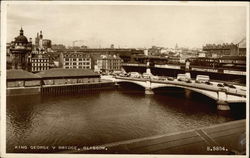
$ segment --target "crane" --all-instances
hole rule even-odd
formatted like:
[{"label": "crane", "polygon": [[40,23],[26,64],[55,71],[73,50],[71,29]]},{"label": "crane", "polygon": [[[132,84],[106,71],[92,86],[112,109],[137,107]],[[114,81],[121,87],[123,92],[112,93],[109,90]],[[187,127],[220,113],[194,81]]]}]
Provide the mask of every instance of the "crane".
[{"label": "crane", "polygon": [[245,39],[246,41],[246,37],[244,37],[241,41],[236,44],[238,45],[244,41]]}]

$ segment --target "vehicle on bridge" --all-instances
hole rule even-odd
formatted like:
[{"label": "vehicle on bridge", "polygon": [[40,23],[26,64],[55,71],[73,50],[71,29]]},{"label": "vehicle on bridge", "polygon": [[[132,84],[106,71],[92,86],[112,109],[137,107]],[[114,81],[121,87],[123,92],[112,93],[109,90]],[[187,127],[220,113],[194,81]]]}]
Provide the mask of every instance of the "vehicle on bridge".
[{"label": "vehicle on bridge", "polygon": [[223,83],[223,87],[224,86],[235,89],[236,87],[234,85],[226,83]]},{"label": "vehicle on bridge", "polygon": [[219,83],[218,85],[217,83],[217,87],[221,87],[218,89],[221,91],[227,92],[227,90],[223,84]]},{"label": "vehicle on bridge", "polygon": [[216,85],[219,87],[224,87],[224,85],[219,83],[219,84]]},{"label": "vehicle on bridge", "polygon": [[208,81],[206,81],[205,84],[209,85],[213,85],[214,84]]},{"label": "vehicle on bridge", "polygon": [[205,75],[197,75],[196,78],[195,82],[198,83],[204,83],[209,82],[210,78],[209,76]]},{"label": "vehicle on bridge", "polygon": [[129,77],[130,75],[130,74],[123,72],[119,74],[116,76],[125,77]]},{"label": "vehicle on bridge", "polygon": [[137,72],[130,72],[130,77],[136,78],[140,78],[141,76],[141,74]]},{"label": "vehicle on bridge", "polygon": [[166,81],[167,80],[170,81],[174,81],[174,78],[172,77],[167,77]]},{"label": "vehicle on bridge", "polygon": [[178,74],[177,77],[178,82],[179,81],[183,81],[189,83],[191,83],[191,79],[189,76],[188,78],[186,74]]},{"label": "vehicle on bridge", "polygon": [[165,76],[158,76],[158,80],[162,81],[166,81],[167,79],[167,77]]},{"label": "vehicle on bridge", "polygon": [[159,76],[152,76],[152,79],[155,80],[159,80],[160,79]]}]

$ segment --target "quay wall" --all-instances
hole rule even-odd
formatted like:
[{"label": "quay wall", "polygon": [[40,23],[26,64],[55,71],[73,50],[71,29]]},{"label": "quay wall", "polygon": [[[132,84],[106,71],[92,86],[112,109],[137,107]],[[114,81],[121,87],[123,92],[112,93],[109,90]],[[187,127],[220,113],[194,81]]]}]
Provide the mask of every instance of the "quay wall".
[{"label": "quay wall", "polygon": [[40,86],[37,86],[33,87],[19,87],[11,88],[7,88],[6,93],[7,96],[11,96],[24,95],[40,94],[41,90],[41,87]]},{"label": "quay wall", "polygon": [[93,90],[104,89],[112,88],[115,86],[113,82],[111,81],[101,81],[103,82],[94,83],[68,84],[52,85],[48,85],[29,87],[8,87],[6,91],[6,95],[9,96],[24,95],[39,94],[43,95],[52,94],[70,94],[83,93],[87,91]]},{"label": "quay wall", "polygon": [[53,94],[57,95],[64,94],[83,94],[92,90],[105,89],[109,88],[113,88],[114,87],[114,83],[112,82],[102,82],[98,83],[92,83],[86,84],[88,83],[79,84],[61,85],[47,85],[42,87],[41,89],[41,93],[42,95]]}]

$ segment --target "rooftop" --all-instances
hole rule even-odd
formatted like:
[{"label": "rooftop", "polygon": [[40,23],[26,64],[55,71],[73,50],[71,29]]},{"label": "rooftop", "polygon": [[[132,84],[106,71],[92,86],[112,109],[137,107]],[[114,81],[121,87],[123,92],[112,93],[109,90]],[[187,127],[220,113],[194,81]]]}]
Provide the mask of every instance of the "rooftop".
[{"label": "rooftop", "polygon": [[83,58],[90,58],[90,54],[78,52],[64,52],[63,55],[65,57],[71,57],[71,58],[73,57],[78,58],[76,57],[80,58],[78,57]]},{"label": "rooftop", "polygon": [[21,69],[15,70],[17,69],[12,69],[14,70],[7,70],[7,80],[11,80],[16,79],[14,80],[19,79],[40,79],[41,77],[35,74],[31,73],[27,71],[25,71]]},{"label": "rooftop", "polygon": [[246,60],[246,56],[223,56],[219,58],[207,57],[192,57],[188,59],[213,59],[218,60],[222,59],[227,60]]},{"label": "rooftop", "polygon": [[119,56],[115,55],[101,55],[96,59],[121,59]]},{"label": "rooftop", "polygon": [[240,60],[246,60],[246,56],[223,56],[219,59],[224,59],[233,60],[237,60],[235,59]]},{"label": "rooftop", "polygon": [[87,76],[95,77],[99,77],[99,75],[91,70],[87,69],[68,69],[58,68],[54,68],[52,69],[46,70],[38,73],[37,75],[38,75],[43,78],[55,78],[59,77],[57,78],[70,77],[89,77]]}]

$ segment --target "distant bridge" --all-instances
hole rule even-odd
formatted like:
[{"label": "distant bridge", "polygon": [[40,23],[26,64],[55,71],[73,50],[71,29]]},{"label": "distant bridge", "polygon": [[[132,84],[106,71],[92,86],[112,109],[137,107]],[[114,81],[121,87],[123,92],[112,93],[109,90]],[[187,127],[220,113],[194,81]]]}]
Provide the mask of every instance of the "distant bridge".
[{"label": "distant bridge", "polygon": [[242,87],[243,88],[238,87],[234,88],[224,87],[218,87],[217,84],[209,85],[198,83],[188,83],[181,81],[173,80],[175,81],[167,81],[169,80],[163,81],[141,78],[121,77],[111,77],[107,79],[109,79],[116,83],[123,82],[133,83],[145,88],[145,94],[154,94],[153,90],[157,88],[166,87],[176,87],[190,90],[195,92],[200,93],[213,99],[217,101],[219,111],[220,110],[230,110],[230,108],[227,103],[237,103],[246,102],[246,90]]}]

